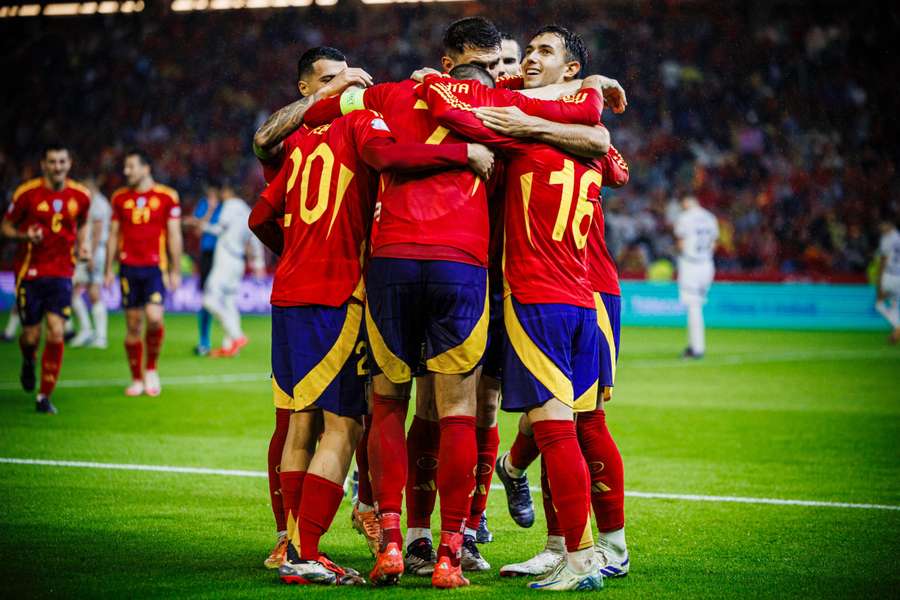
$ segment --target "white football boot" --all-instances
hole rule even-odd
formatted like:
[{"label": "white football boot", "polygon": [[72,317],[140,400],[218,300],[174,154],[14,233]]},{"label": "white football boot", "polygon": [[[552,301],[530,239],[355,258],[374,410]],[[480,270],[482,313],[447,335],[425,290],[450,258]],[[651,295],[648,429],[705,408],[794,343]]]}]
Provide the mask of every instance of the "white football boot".
[{"label": "white football boot", "polygon": [[630,565],[629,556],[627,549],[618,547],[601,536],[594,546],[595,557],[599,564],[604,577],[622,577],[628,574]]},{"label": "white football boot", "polygon": [[527,576],[542,577],[554,571],[560,563],[565,562],[565,551],[564,538],[555,536],[549,536],[545,548],[533,557],[523,562],[502,566],[499,572],[502,577],[519,576]]},{"label": "white football boot", "polygon": [[139,396],[143,394],[145,389],[144,384],[142,380],[133,380],[131,384],[125,389],[125,395],[129,397],[135,397]]},{"label": "white football boot", "polygon": [[461,551],[460,563],[463,571],[468,572],[476,572],[489,571],[491,567],[490,563],[481,556],[476,544],[475,537],[471,535],[465,535]]},{"label": "white football boot", "polygon": [[145,391],[148,396],[155,397],[160,395],[161,391],[161,384],[158,371],[154,370],[149,370],[145,372],[144,379],[144,383]]},{"label": "white football boot", "polygon": [[603,586],[603,576],[598,563],[592,559],[589,569],[584,573],[578,573],[572,570],[567,560],[563,560],[552,573],[542,580],[532,582],[527,585],[531,589],[549,591],[600,591]]}]

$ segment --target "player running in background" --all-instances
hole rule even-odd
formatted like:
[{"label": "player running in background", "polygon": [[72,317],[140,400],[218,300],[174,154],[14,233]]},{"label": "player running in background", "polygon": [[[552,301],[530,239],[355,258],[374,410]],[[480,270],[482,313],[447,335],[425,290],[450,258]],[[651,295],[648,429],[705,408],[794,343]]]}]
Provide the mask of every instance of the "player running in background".
[{"label": "player running in background", "polygon": [[[456,145],[394,144],[386,123],[374,112],[363,111],[312,129],[305,125],[290,137],[294,145],[287,161],[252,213],[251,228],[274,252],[281,254],[273,288],[273,387],[277,398],[294,410],[281,463],[280,478],[291,542],[281,573],[284,581],[331,583],[344,576],[341,569],[318,554],[318,539],[330,524],[343,495],[342,483],[361,432],[361,418],[367,411],[364,387],[366,345],[361,336],[364,293],[361,264],[374,211],[376,178],[367,168],[417,171],[430,168],[463,168],[470,163],[469,155],[493,158],[485,148]],[[332,48],[317,48],[306,52],[300,61],[301,93],[313,95],[322,85],[316,75],[322,69],[347,68],[342,54]],[[318,425],[319,412],[324,416],[324,433],[317,449]],[[284,240],[275,219],[284,214]]]},{"label": "player running in background", "polygon": [[705,355],[705,331],[703,313],[703,306],[706,302],[708,292],[714,278],[715,268],[713,258],[719,234],[718,222],[711,212],[701,207],[695,197],[689,195],[682,198],[681,203],[682,210],[676,220],[674,228],[679,254],[677,265],[677,276],[680,300],[687,310],[688,345],[682,354],[683,358],[700,359]]},{"label": "player running in background", "polygon": [[237,196],[230,184],[225,183],[217,189],[220,201],[219,215],[215,224],[209,224],[205,229],[217,237],[212,267],[204,289],[203,306],[218,319],[225,332],[222,347],[212,351],[210,355],[216,357],[234,357],[249,342],[241,329],[240,313],[237,304],[237,297],[248,260],[254,276],[260,280],[265,274],[265,264],[262,246],[252,235],[247,225],[250,209],[245,201]]},{"label": "player running in background", "polygon": [[[219,200],[218,191],[209,184],[206,189],[206,195],[199,200],[191,216],[182,220],[186,228],[191,228],[198,232],[200,236],[199,277],[198,282],[199,292],[205,293],[206,283],[212,269],[217,240],[217,236],[214,232],[217,225],[222,206]],[[198,313],[198,343],[194,351],[197,356],[205,356],[209,354],[211,347],[210,335],[212,323],[212,314],[202,305]]]},{"label": "player running in background", "polygon": [[[71,340],[70,345],[74,347],[89,345],[94,348],[106,349],[107,345],[107,326],[108,318],[106,306],[101,297],[104,275],[106,251],[111,215],[111,207],[108,199],[100,190],[95,180],[87,179],[86,184],[91,193],[91,202],[88,217],[89,224],[87,242],[91,247],[90,259],[77,263],[73,280],[74,286],[72,308],[79,322],[78,334]],[[82,295],[86,291],[91,304],[90,313]]]},{"label": "player running in background", "polygon": [[892,330],[889,340],[892,344],[900,343],[900,236],[896,224],[886,219],[880,225],[881,237],[879,245],[878,274],[878,289],[876,305],[876,310],[890,323]]},{"label": "player running in background", "polygon": [[[115,259],[120,263],[120,281],[126,320],[125,348],[133,382],[124,390],[127,396],[138,396],[144,393],[150,396],[158,396],[162,390],[157,365],[164,337],[164,301],[166,289],[177,290],[181,282],[180,265],[182,246],[179,197],[176,190],[153,181],[151,160],[142,150],[134,149],[125,154],[124,171],[127,186],[114,191],[112,198],[112,217],[106,257],[105,282],[109,286],[114,282],[113,265]],[[141,339],[146,318],[146,372],[143,363],[144,343]],[[164,282],[164,271],[169,275]]]},{"label": "player running in background", "polygon": [[16,265],[16,301],[23,330],[19,342],[23,360],[19,380],[27,393],[35,389],[35,362],[41,335],[41,322],[46,321],[45,345],[41,358],[41,375],[39,392],[36,398],[36,411],[45,414],[57,414],[50,397],[57,383],[63,358],[65,321],[69,317],[76,249],[80,260],[90,260],[90,246],[85,242],[87,217],[90,204],[89,189],[67,177],[72,164],[67,146],[55,144],[44,148],[41,161],[43,176],[23,183],[15,190],[12,201],[0,225],[3,237],[22,243],[25,249]]},{"label": "player running in background", "polygon": [[514,37],[510,34],[505,32],[501,32],[501,54],[499,67],[496,77],[517,77],[522,75],[521,67],[522,53],[520,45]]},{"label": "player running in background", "polygon": [[[567,560],[545,580],[530,584],[534,589],[600,589],[603,577],[593,556],[589,516],[589,475],[577,442],[573,413],[596,408],[598,358],[596,312],[587,277],[585,247],[594,208],[589,198],[599,196],[600,176],[585,164],[552,147],[497,135],[476,118],[472,107],[498,105],[498,93],[474,81],[458,82],[429,75],[420,91],[439,122],[466,137],[502,148],[507,158],[505,179],[506,189],[504,272],[507,289],[503,312],[508,340],[504,360],[503,409],[528,413],[554,491],[567,547]],[[584,88],[568,102],[571,106],[603,107],[598,89]],[[584,53],[567,67],[576,75],[584,61]],[[455,72],[451,75],[474,79],[479,74]],[[494,83],[478,77],[486,85]]]},{"label": "player running in background", "polygon": [[[595,203],[595,211],[587,246],[589,275],[597,309],[600,345],[600,383],[597,411],[578,413],[576,427],[580,447],[587,462],[591,480],[591,502],[597,521],[599,535],[595,550],[604,577],[625,576],[629,568],[629,559],[624,534],[624,483],[622,458],[606,424],[605,405],[612,397],[619,348],[621,295],[616,266],[606,246],[602,200]],[[552,493],[547,481],[546,468],[542,461],[541,476],[544,510],[548,526],[548,538],[544,549],[526,561],[503,566],[500,570],[500,576],[544,576],[553,571],[565,558],[565,541],[554,508]],[[594,163],[605,187],[619,187],[627,183],[629,176],[627,164],[615,148],[611,145],[608,154]],[[518,432],[517,441],[520,456],[519,471],[524,470],[537,456],[536,449],[523,457],[521,451],[523,446],[534,446],[533,435],[527,423],[522,422],[525,431]],[[511,460],[508,453],[498,460],[498,470],[505,481],[511,478],[506,470]]]}]

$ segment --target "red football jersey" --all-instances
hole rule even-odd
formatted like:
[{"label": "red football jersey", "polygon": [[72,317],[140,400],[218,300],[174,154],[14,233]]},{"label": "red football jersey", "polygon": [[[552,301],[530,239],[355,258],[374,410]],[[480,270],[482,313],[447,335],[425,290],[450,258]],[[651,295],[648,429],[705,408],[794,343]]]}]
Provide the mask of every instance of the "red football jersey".
[{"label": "red football jersey", "polygon": [[141,191],[126,187],[116,190],[112,196],[112,220],[119,223],[119,264],[131,266],[158,266],[165,270],[168,257],[166,244],[168,220],[179,219],[181,215],[178,193],[170,187],[156,183],[148,191]]},{"label": "red football jersey", "polygon": [[281,151],[276,155],[268,159],[262,159],[257,157],[263,169],[264,180],[268,184],[272,182],[279,172],[284,164],[286,158],[298,144],[300,139],[302,139],[303,133],[298,129],[293,132],[283,141]]},{"label": "red football jersey", "polygon": [[297,142],[277,176],[262,194],[261,200],[270,204],[275,212],[284,215],[284,249],[275,273],[271,301],[276,306],[316,305],[341,306],[352,296],[363,301],[362,265],[368,233],[372,222],[378,177],[362,160],[358,151],[371,139],[379,137],[392,138],[391,131],[380,116],[370,111],[358,111],[316,128],[301,127]]},{"label": "red football jersey", "polygon": [[[521,303],[560,303],[592,308],[594,301],[588,278],[586,248],[595,205],[599,198],[602,176],[587,159],[577,158],[545,144],[502,136],[485,127],[472,111],[474,106],[503,105],[508,91],[491,89],[473,82],[464,87],[452,80],[429,78],[423,91],[434,114],[439,122],[467,138],[499,148],[506,156],[503,272],[507,290]],[[592,89],[566,99],[544,103],[575,119],[581,109],[585,124],[598,123],[597,103],[602,111],[602,98]]]},{"label": "red football jersey", "polygon": [[[616,264],[607,247],[605,240],[605,222],[601,200],[596,203],[593,223],[590,232],[588,242],[588,272],[592,289],[597,292],[617,295],[621,294]],[[594,161],[594,166],[602,175],[602,186],[607,187],[619,187],[626,184],[629,178],[628,166],[617,150],[611,146],[607,155]]]},{"label": "red football jersey", "polygon": [[6,217],[18,230],[23,231],[34,225],[39,225],[44,236],[39,244],[25,243],[24,251],[19,253],[16,262],[17,282],[48,277],[72,278],[74,271],[75,260],[74,249],[78,228],[85,222],[90,204],[90,192],[85,186],[67,178],[65,187],[58,191],[51,188],[44,178],[35,178],[24,183],[16,189]]}]

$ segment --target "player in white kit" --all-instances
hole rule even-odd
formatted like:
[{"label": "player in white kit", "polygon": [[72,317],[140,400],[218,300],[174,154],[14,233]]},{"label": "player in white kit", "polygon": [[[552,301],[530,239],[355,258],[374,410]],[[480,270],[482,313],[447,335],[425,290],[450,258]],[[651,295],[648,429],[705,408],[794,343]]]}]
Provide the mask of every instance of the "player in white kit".
[{"label": "player in white kit", "polygon": [[262,277],[265,273],[264,257],[261,243],[251,232],[248,226],[250,208],[244,200],[237,197],[229,185],[223,185],[220,190],[222,206],[218,221],[215,225],[207,225],[207,229],[218,236],[215,249],[212,268],[204,290],[203,306],[217,318],[225,331],[222,347],[212,351],[210,355],[216,357],[235,356],[248,341],[242,330],[237,298],[247,259],[255,276]]},{"label": "player in white kit", "polygon": [[709,211],[701,207],[694,196],[685,196],[681,202],[682,211],[676,220],[674,230],[679,250],[678,267],[678,283],[680,302],[687,308],[688,338],[688,346],[682,355],[686,358],[702,358],[705,352],[705,333],[703,315],[703,306],[706,302],[708,290],[714,278],[715,270],[713,257],[719,234],[718,224],[715,216]]},{"label": "player in white kit", "polygon": [[880,226],[882,235],[879,243],[878,282],[878,293],[875,308],[892,325],[892,331],[889,340],[892,344],[900,343],[900,234],[895,224],[889,221],[883,221]]},{"label": "player in white kit", "polygon": [[[74,347],[87,346],[106,349],[107,345],[107,309],[101,297],[101,290],[103,286],[106,250],[112,211],[109,201],[101,192],[94,181],[88,180],[87,185],[92,195],[88,218],[89,222],[87,242],[92,249],[90,261],[77,263],[73,280],[74,285],[72,307],[79,324],[78,334],[71,340],[70,345]],[[91,304],[90,313],[83,297],[86,289]]]}]

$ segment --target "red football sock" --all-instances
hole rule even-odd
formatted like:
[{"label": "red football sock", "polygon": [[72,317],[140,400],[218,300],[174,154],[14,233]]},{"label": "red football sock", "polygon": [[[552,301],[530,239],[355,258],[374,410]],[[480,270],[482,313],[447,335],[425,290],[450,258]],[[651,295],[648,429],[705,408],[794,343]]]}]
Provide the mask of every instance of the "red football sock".
[{"label": "red football sock", "polygon": [[271,505],[275,519],[277,531],[285,531],[287,527],[279,472],[281,458],[286,439],[291,413],[289,409],[277,408],[275,416],[275,428],[271,437],[268,449],[268,479]]},{"label": "red football sock", "polygon": [[577,433],[580,445],[588,466],[591,484],[591,501],[597,521],[598,531],[603,532],[615,531],[624,527],[624,477],[622,456],[607,427],[604,410],[599,410],[579,414],[577,420]]},{"label": "red football sock", "polygon": [[369,432],[372,426],[372,416],[367,414],[364,418],[364,427],[362,436],[356,450],[356,458],[358,473],[358,492],[357,494],[359,502],[370,506],[374,506],[372,487],[369,470],[368,445]]},{"label": "red football sock", "polygon": [[299,538],[297,535],[297,523],[306,473],[306,471],[283,471],[279,475],[286,526],[292,541],[299,547]]},{"label": "red football sock", "polygon": [[143,376],[142,365],[143,343],[139,340],[134,342],[125,341],[125,347],[128,360],[129,366],[133,380],[141,380]]},{"label": "red football sock", "polygon": [[540,453],[537,445],[533,436],[528,436],[519,431],[517,434],[513,444],[510,449],[508,460],[513,467],[523,470],[527,469],[538,457]]},{"label": "red football sock", "polygon": [[555,508],[553,504],[552,494],[547,476],[546,466],[546,462],[542,457],[541,464],[541,487],[544,511],[547,524],[548,536],[565,536],[561,527],[560,527]]},{"label": "red football sock", "polygon": [[343,486],[314,474],[307,474],[303,486],[303,492],[299,512],[300,557],[304,560],[317,560],[319,556],[319,541],[321,537],[329,528],[331,524],[343,498]]},{"label": "red football sock", "polygon": [[405,423],[408,401],[373,394],[372,430],[369,437],[369,464],[375,500],[381,513],[401,513],[403,492],[407,477]]},{"label": "red football sock", "polygon": [[567,551],[572,552],[590,547],[593,543],[590,525],[590,480],[587,467],[577,441],[575,422],[568,420],[547,420],[533,423],[534,438],[546,462],[547,474],[555,506],[565,508],[556,514],[565,537]]},{"label": "red football sock", "polygon": [[21,353],[24,360],[33,363],[36,359],[37,345],[32,345],[25,343],[24,336],[20,336],[18,340]]},{"label": "red football sock", "polygon": [[164,327],[161,323],[158,327],[148,327],[145,338],[147,347],[147,357],[146,370],[156,370],[158,358],[160,354],[164,335]]},{"label": "red football sock", "polygon": [[475,476],[475,492],[472,498],[469,517],[466,526],[471,529],[477,530],[480,525],[481,517],[486,507],[495,464],[499,447],[499,437],[498,428],[496,425],[489,428],[476,427],[477,459],[477,468]]},{"label": "red football sock", "polygon": [[414,416],[407,435],[407,457],[408,479],[406,487],[407,527],[430,528],[430,519],[433,512],[437,494],[438,455],[440,439],[440,424]]},{"label": "red football sock", "polygon": [[56,385],[61,367],[64,348],[64,343],[47,341],[44,346],[41,363],[41,376],[39,392],[46,396],[50,396]]},{"label": "red football sock", "polygon": [[382,532],[382,549],[386,547],[388,543],[395,543],[402,548],[403,544],[403,538],[400,526],[400,514],[395,512],[380,512],[379,517],[379,522]]},{"label": "red football sock", "polygon": [[[440,419],[440,438],[439,461],[441,467],[438,471],[437,484],[441,500],[441,531],[448,533],[462,533],[465,521],[470,512],[471,498],[475,483],[474,473],[477,463],[477,450],[475,430],[475,416],[449,416]],[[450,556],[454,566],[459,562],[449,546],[442,544],[438,551],[438,556]]]}]

